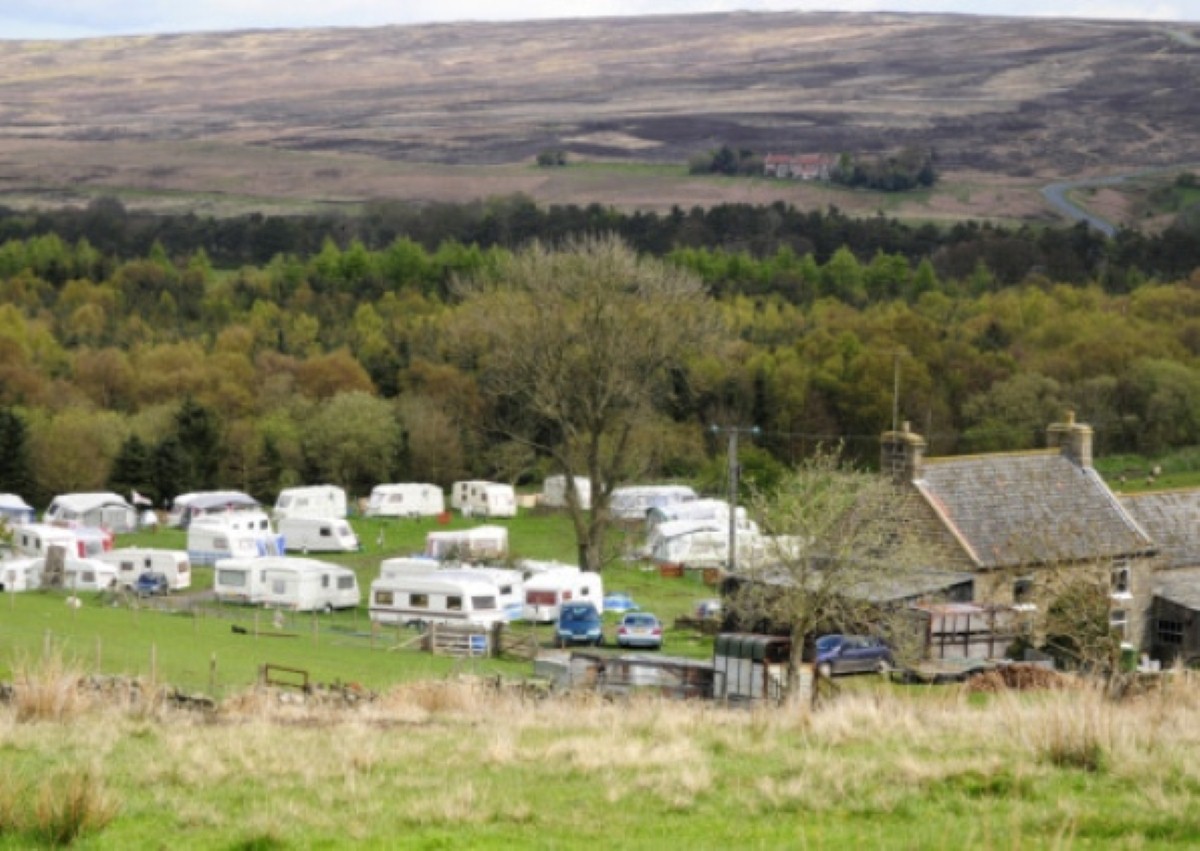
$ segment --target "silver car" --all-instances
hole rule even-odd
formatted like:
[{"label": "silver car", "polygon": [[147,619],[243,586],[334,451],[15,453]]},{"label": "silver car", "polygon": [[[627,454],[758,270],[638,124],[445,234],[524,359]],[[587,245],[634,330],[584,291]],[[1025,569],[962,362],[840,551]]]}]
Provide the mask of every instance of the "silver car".
[{"label": "silver car", "polygon": [[625,615],[620,622],[617,631],[617,644],[622,647],[638,647],[656,649],[661,649],[663,640],[663,631],[662,624],[654,614],[643,612],[632,612]]}]

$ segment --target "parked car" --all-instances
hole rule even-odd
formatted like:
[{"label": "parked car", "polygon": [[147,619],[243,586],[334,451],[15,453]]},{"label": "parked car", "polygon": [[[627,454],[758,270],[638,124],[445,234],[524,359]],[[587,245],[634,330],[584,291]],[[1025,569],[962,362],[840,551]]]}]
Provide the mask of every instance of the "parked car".
[{"label": "parked car", "polygon": [[859,672],[887,672],[894,664],[891,649],[880,638],[869,636],[833,634],[819,637],[816,642],[816,664],[818,673],[826,677],[836,675]]},{"label": "parked car", "polygon": [[617,644],[622,647],[642,647],[654,649],[661,649],[663,640],[663,626],[656,616],[650,613],[639,612],[624,615],[617,629]]},{"label": "parked car", "polygon": [[593,604],[586,602],[562,603],[556,627],[556,645],[560,647],[580,643],[600,646],[604,640],[601,616]]},{"label": "parked car", "polygon": [[628,593],[620,592],[615,592],[609,594],[604,597],[604,608],[606,612],[625,612],[638,610],[640,608]]},{"label": "parked car", "polygon": [[133,586],[135,593],[139,596],[147,596],[168,595],[170,588],[170,583],[166,575],[160,572],[145,572],[138,577]]}]

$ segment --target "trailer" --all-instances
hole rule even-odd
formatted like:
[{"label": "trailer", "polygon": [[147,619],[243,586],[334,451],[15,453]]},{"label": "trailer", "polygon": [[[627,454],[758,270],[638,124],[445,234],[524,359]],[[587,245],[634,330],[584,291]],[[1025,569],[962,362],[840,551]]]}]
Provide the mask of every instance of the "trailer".
[{"label": "trailer", "polygon": [[425,483],[394,483],[376,485],[372,490],[365,512],[366,517],[392,517],[401,518],[434,517],[445,513],[445,497],[441,488],[437,485]]},{"label": "trailer", "polygon": [[722,633],[715,638],[713,653],[713,698],[732,701],[767,700],[779,702],[785,696],[788,686],[788,669],[791,652],[791,639],[784,637],[743,633]]},{"label": "trailer", "polygon": [[514,488],[510,485],[487,481],[462,481],[454,483],[452,489],[451,506],[461,512],[463,516],[494,517],[510,518],[517,516],[517,502]]},{"label": "trailer", "polygon": [[36,519],[35,510],[24,501],[19,495],[8,493],[0,493],[0,521],[5,521],[11,526],[34,523]]},{"label": "trailer", "polygon": [[116,567],[118,584],[123,587],[132,588],[140,576],[146,573],[158,573],[166,576],[168,587],[172,590],[182,590],[192,587],[192,572],[187,552],[176,550],[132,547],[117,549],[101,554],[98,558]]},{"label": "trailer", "polygon": [[545,623],[556,621],[559,616],[561,605],[567,602],[591,602],[602,615],[604,608],[604,595],[602,579],[599,574],[580,570],[578,567],[564,566],[536,573],[527,579],[524,586],[524,604],[522,615],[526,621]]},{"label": "trailer", "polygon": [[371,621],[382,624],[423,626],[430,623],[457,624],[489,627],[504,620],[504,613],[500,606],[498,587],[486,577],[459,574],[451,571],[433,573],[400,575],[375,580],[370,587],[369,610]]},{"label": "trailer", "polygon": [[505,527],[487,525],[464,530],[435,531],[427,533],[424,554],[429,557],[446,560],[474,561],[497,560],[506,558],[508,554],[508,531]]},{"label": "trailer", "polygon": [[613,517],[622,520],[645,520],[651,509],[664,507],[695,500],[697,495],[692,487],[680,485],[644,485],[620,487],[614,490],[611,497],[610,510]]},{"label": "trailer", "polygon": [[41,567],[44,559],[38,558],[26,557],[22,558],[0,561],[0,592],[13,593],[35,590],[41,586]]},{"label": "trailer", "polygon": [[136,510],[119,494],[108,492],[64,494],[54,497],[43,517],[44,522],[67,526],[81,526],[102,527],[120,533],[136,531],[138,519]]},{"label": "trailer", "polygon": [[306,518],[345,519],[347,515],[347,495],[343,488],[333,485],[315,485],[282,489],[278,496],[273,509],[272,515],[275,522],[280,523],[286,518],[302,517]]},{"label": "trailer", "polygon": [[265,581],[265,570],[268,563],[273,557],[223,558],[216,561],[214,566],[213,593],[218,602],[256,605],[261,603]]},{"label": "trailer", "polygon": [[167,520],[167,525],[174,528],[188,529],[193,520],[201,517],[222,515],[232,512],[260,509],[260,503],[252,497],[240,491],[228,490],[196,492],[181,494],[174,498]]},{"label": "trailer", "polygon": [[37,557],[44,557],[52,546],[61,546],[69,556],[81,557],[85,555],[84,549],[74,531],[63,527],[44,523],[33,523],[18,526],[13,530],[12,545],[13,552],[18,556]]},{"label": "trailer", "polygon": [[337,519],[301,516],[286,516],[278,522],[278,531],[284,541],[286,551],[291,552],[315,553],[332,552],[357,552],[361,547],[358,537],[345,519]]},{"label": "trailer", "polygon": [[[559,474],[547,477],[544,481],[540,502],[543,506],[553,508],[565,508],[568,504],[567,476]],[[573,481],[575,494],[578,505],[582,510],[591,510],[592,491],[590,479],[583,477],[574,477]]]},{"label": "trailer", "polygon": [[288,609],[296,611],[331,611],[358,607],[361,600],[356,574],[349,568],[319,560],[290,557],[272,557],[261,560],[266,563],[259,566],[262,577],[259,602],[268,607]]},{"label": "trailer", "polygon": [[193,519],[188,526],[187,548],[188,556],[193,565],[211,565],[224,558],[243,558],[285,554],[283,537],[273,532],[269,519],[261,509],[252,509],[200,516]]}]

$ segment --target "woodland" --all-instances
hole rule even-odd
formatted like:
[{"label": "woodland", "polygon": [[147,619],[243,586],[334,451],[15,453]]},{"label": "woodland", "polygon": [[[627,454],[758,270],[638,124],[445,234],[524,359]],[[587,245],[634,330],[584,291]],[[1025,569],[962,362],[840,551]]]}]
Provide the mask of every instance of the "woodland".
[{"label": "woodland", "polygon": [[480,363],[447,342],[487,316],[463,317],[458,281],[494,267],[533,239],[551,245],[581,234],[617,233],[630,247],[696,274],[723,320],[721,342],[691,356],[632,438],[646,477],[718,483],[724,460],[711,426],[756,425],[761,434],[742,450],[743,482],[764,485],[821,445],[839,444],[868,465],[878,458],[878,435],[902,418],[927,437],[932,455],[1042,446],[1044,428],[1070,408],[1096,429],[1096,453],[1158,454],[1200,442],[1200,241],[1186,216],[1155,236],[1125,230],[1110,240],[1083,227],[1010,229],[969,222],[946,228],[774,206],[725,205],[657,215],[591,207],[541,207],[518,195],[469,204],[405,205],[376,202],[361,216],[203,218],[132,213],[110,198],[81,209],[40,212],[0,211],[0,492],[17,492],[38,506],[61,491],[137,490],[161,504],[180,491],[234,486],[269,500],[280,487],[314,481],[338,482],[360,496],[378,481],[451,481],[468,476],[532,483],[547,471],[546,461],[492,427],[508,401],[480,387]]}]

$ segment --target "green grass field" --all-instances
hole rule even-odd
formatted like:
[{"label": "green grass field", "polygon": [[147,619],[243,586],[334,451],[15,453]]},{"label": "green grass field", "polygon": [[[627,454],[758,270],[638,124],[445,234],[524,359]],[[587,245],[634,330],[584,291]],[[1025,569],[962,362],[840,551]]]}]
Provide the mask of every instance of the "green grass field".
[{"label": "green grass field", "polygon": [[[372,629],[366,606],[366,594],[383,558],[421,552],[427,531],[468,527],[477,523],[456,518],[444,526],[431,521],[356,519],[352,521],[365,548],[359,553],[315,556],[356,570],[364,603],[354,610],[325,614],[284,614],[282,628],[274,628],[272,613],[249,607],[204,603],[174,613],[107,595],[83,594],[81,608],[66,606],[66,591],[0,595],[0,680],[11,679],[12,670],[21,660],[36,659],[50,649],[61,652],[87,671],[128,674],[222,697],[254,683],[261,665],[268,664],[303,669],[318,683],[355,682],[376,690],[403,682],[464,672],[520,677],[531,674],[530,663],[512,660],[453,660],[421,652],[412,646],[416,632],[408,629]],[[603,573],[606,591],[624,591],[670,626],[676,617],[692,612],[697,601],[714,595],[695,573],[667,580],[643,563],[617,561]],[[507,522],[513,556],[570,562],[575,548],[571,526],[563,514],[530,512]],[[703,658],[711,654],[711,639],[689,630],[667,630],[665,653]],[[119,536],[117,545],[186,549],[186,535],[176,529]],[[552,644],[552,627],[514,624],[517,633],[531,633],[547,648]],[[192,593],[212,588],[212,568],[194,568]],[[605,615],[610,635],[620,615]]]}]

